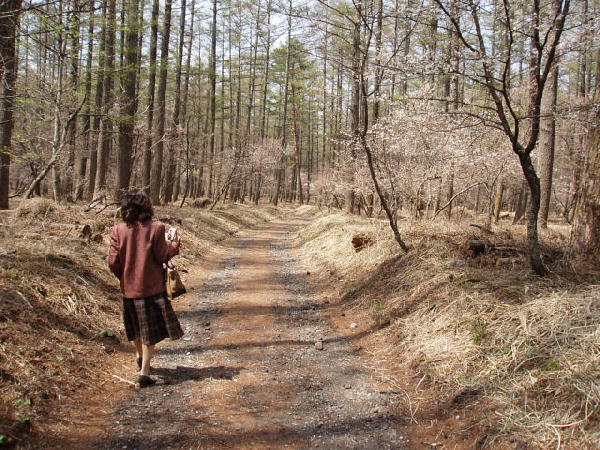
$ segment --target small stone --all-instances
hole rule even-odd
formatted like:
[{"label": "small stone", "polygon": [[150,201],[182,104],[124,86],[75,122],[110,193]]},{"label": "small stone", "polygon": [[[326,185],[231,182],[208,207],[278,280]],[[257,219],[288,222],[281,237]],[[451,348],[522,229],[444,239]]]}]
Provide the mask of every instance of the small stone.
[{"label": "small stone", "polygon": [[348,384],[344,386],[346,390],[347,389],[351,389],[351,385],[349,384]]},{"label": "small stone", "polygon": [[323,343],[320,339],[319,341],[315,342],[314,346],[316,350],[323,350],[324,346],[323,347]]},{"label": "small stone", "polygon": [[343,312],[339,315],[341,316],[342,316],[342,317],[346,315],[345,312]]},{"label": "small stone", "polygon": [[459,420],[460,418],[459,414],[458,416],[457,414],[455,417],[456,420]]},{"label": "small stone", "polygon": [[354,329],[358,327],[358,324],[354,322],[352,323],[351,323],[349,327],[352,329]]},{"label": "small stone", "polygon": [[209,322],[204,322],[204,324],[202,324],[206,327],[208,327],[212,324]]}]

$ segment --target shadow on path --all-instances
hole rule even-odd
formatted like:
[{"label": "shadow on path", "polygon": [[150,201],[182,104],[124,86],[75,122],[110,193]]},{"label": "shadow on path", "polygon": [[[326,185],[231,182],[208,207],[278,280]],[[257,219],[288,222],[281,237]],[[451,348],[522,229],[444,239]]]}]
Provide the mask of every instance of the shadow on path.
[{"label": "shadow on path", "polygon": [[[262,342],[258,341],[254,342],[243,342],[224,344],[213,344],[198,346],[192,346],[181,348],[170,348],[162,349],[161,353],[169,354],[180,353],[183,351],[194,353],[200,353],[212,350],[231,350],[251,348],[264,348],[282,346],[311,346],[315,344],[316,340],[296,340],[291,339],[287,340],[283,340]],[[359,339],[367,335],[384,327],[385,326],[376,326],[348,336],[339,336],[331,338],[322,339],[323,344],[329,344],[339,342],[350,342],[354,339]]]},{"label": "shadow on path", "polygon": [[175,367],[177,368],[152,368],[152,374],[159,376],[164,379],[165,384],[173,385],[182,383],[190,380],[195,381],[199,381],[207,379],[215,379],[232,380],[243,368],[238,368],[222,366],[199,368],[180,366]]}]

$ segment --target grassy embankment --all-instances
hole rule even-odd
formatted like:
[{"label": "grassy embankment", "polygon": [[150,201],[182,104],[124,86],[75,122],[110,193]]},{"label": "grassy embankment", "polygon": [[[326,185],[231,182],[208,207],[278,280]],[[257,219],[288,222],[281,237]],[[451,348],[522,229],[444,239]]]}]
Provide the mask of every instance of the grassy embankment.
[{"label": "grassy embankment", "polygon": [[[493,252],[477,257],[469,256],[465,242],[482,233],[465,222],[457,223],[443,221],[401,222],[405,239],[413,247],[409,254],[402,254],[384,221],[337,214],[322,214],[299,234],[306,265],[313,267],[322,282],[328,282],[336,292],[346,319],[358,322],[356,335],[363,336],[363,346],[371,355],[373,365],[398,388],[405,412],[443,444],[445,438],[463,438],[465,443],[513,447],[521,443],[532,443],[540,448],[563,445],[567,448],[595,448],[600,439],[600,290],[598,274],[575,275],[563,255],[568,239],[568,228],[556,224],[541,235],[546,263],[553,273],[545,279],[532,275],[525,260],[524,226],[500,225],[489,239],[509,248],[503,253]],[[350,241],[356,233],[366,233],[375,240],[375,244],[356,253]]]},{"label": "grassy embankment", "polygon": [[[105,262],[108,246],[108,229],[116,222],[114,210],[84,212],[82,205],[60,206],[49,200],[35,199],[23,203],[14,211],[4,211],[0,217],[0,361],[0,445],[24,444],[35,435],[47,432],[47,412],[59,404],[68,403],[70,397],[88,389],[97,391],[111,376],[111,354],[116,351],[118,339],[123,340],[118,282],[109,271]],[[281,211],[271,207],[228,206],[212,211],[191,208],[163,207],[156,210],[156,217],[178,227],[183,237],[183,253],[175,259],[179,267],[185,269],[197,262],[219,242],[241,230],[281,215]],[[79,237],[84,225],[90,225],[91,235]]]}]

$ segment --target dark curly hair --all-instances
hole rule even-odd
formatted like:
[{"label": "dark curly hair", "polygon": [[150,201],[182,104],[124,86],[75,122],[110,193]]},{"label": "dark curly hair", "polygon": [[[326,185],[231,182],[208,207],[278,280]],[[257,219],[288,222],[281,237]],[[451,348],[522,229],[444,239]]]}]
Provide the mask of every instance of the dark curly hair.
[{"label": "dark curly hair", "polygon": [[147,193],[141,190],[139,191],[135,191],[125,194],[121,202],[121,215],[123,220],[128,226],[132,226],[136,222],[145,222],[151,220],[154,214],[154,211],[149,197]]}]

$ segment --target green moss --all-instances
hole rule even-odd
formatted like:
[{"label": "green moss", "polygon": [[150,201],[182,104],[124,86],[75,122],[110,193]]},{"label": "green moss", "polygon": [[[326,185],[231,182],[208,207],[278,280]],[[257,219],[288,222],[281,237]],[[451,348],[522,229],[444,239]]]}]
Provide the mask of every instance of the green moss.
[{"label": "green moss", "polygon": [[386,304],[385,300],[381,300],[373,304],[373,309],[376,311],[381,311],[385,309]]},{"label": "green moss", "polygon": [[549,359],[544,361],[540,364],[539,368],[544,371],[557,371],[561,369],[561,368],[560,364],[555,360],[553,359]]},{"label": "green moss", "polygon": [[472,342],[476,345],[480,345],[483,340],[484,340],[488,333],[487,326],[485,322],[481,319],[477,319],[473,321],[472,320],[471,325],[470,334]]}]

